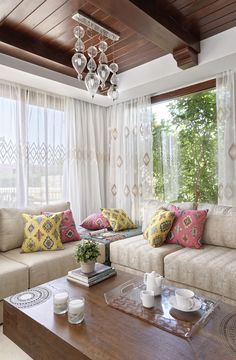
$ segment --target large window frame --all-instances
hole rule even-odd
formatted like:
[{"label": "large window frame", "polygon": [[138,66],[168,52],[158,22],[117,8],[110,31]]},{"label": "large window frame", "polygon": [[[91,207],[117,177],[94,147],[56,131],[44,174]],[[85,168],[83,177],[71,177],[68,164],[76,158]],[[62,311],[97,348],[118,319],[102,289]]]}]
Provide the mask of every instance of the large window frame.
[{"label": "large window frame", "polygon": [[179,97],[193,94],[201,91],[208,90],[215,88],[216,88],[216,80],[215,78],[206,81],[181,88],[168,92],[162,93],[151,97],[151,103],[153,104],[164,101],[174,99]]},{"label": "large window frame", "polygon": [[[174,133],[164,130],[161,126],[160,130],[154,130],[161,125],[154,125],[153,132],[153,136],[156,136],[153,139],[153,152],[153,159],[157,155],[161,161],[157,160],[157,166],[155,171],[153,175],[156,182],[155,189],[155,195],[156,197],[166,201],[192,201],[192,199],[187,199],[189,193],[191,195],[191,189],[186,194],[186,200],[183,195],[183,191],[178,192],[178,185],[176,189],[175,184],[179,182],[179,176],[180,178],[181,184],[185,186],[186,182],[182,179],[186,178],[182,176],[182,170],[180,173],[181,165],[185,165],[184,164],[182,156],[175,155],[176,153],[185,154],[189,153],[189,157],[192,150],[188,152],[183,153],[179,150],[183,145],[181,138],[177,135],[178,140],[173,140],[176,136],[176,130],[173,129]],[[200,94],[205,91],[212,90],[216,89],[216,79],[211,79],[206,81],[175,90],[160,94],[156,95],[151,98],[151,102],[154,107],[159,103],[170,102],[179,98],[187,98],[188,96]],[[207,198],[209,193],[209,201],[212,197],[213,203],[215,200],[215,181],[212,188],[211,186],[208,190],[206,186],[205,197],[201,189],[201,192],[203,199]],[[216,139],[217,133],[214,132],[218,129],[212,131],[212,125],[210,125],[210,131],[209,129],[209,125],[206,125],[208,130],[206,130],[209,135],[208,139],[212,139]],[[212,164],[213,167],[208,168],[215,171],[210,174],[216,174],[211,178],[216,180],[215,176],[217,177],[217,166],[216,157],[215,157]],[[186,125],[179,125],[184,122],[175,119],[181,119],[183,116],[177,117],[173,112],[174,117],[173,119],[175,124],[179,124],[178,129],[182,129],[179,126],[184,126]],[[214,106],[210,108],[213,110],[211,118],[207,116],[208,112],[204,114],[210,122],[207,122],[207,124],[212,124],[212,119],[212,115],[216,121],[214,110],[213,112]],[[213,149],[217,152],[217,145],[214,140],[214,142],[209,142],[210,146],[207,147]],[[195,142],[193,142],[197,144],[201,144],[203,140],[196,136]],[[183,132],[182,135],[183,139],[188,139],[188,133]],[[206,157],[210,156],[207,160],[209,159],[213,159],[207,150],[205,150]],[[200,111],[196,111],[199,117],[195,119],[201,119]],[[194,184],[199,176],[193,178],[192,184]],[[161,115],[160,116],[156,115],[158,120],[158,124],[161,119]],[[184,114],[189,114],[186,107],[186,113],[184,110]],[[166,169],[166,168],[174,170],[172,172]],[[202,161],[200,159],[198,163],[199,165]],[[201,109],[201,107],[196,107],[196,109]],[[158,114],[155,110],[153,114]],[[166,124],[170,123],[170,118]],[[198,126],[196,122],[196,129],[198,129]],[[197,103],[195,99],[196,104],[199,104],[199,99]],[[174,194],[177,198],[173,199]],[[195,195],[193,200],[195,202]],[[162,111],[160,107],[161,114],[162,114]],[[210,102],[209,104],[215,104]],[[192,125],[192,122],[188,123]],[[173,149],[173,143],[175,144]],[[200,148],[204,150],[204,147]],[[162,149],[168,149],[165,151]],[[196,99],[198,97],[193,97]],[[208,174],[209,172],[204,173]],[[193,121],[195,121],[193,117]],[[158,131],[158,133],[154,132]],[[157,144],[161,144],[160,146]],[[190,117],[191,119],[191,112]],[[177,125],[170,125],[175,126]],[[197,169],[198,167],[194,168]],[[175,195],[180,194],[177,196]],[[204,100],[204,94],[203,97]]]}]

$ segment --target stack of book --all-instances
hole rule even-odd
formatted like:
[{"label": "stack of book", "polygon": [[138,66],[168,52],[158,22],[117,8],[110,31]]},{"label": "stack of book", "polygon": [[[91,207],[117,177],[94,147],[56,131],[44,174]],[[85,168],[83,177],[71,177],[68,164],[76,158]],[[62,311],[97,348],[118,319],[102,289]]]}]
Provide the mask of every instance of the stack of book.
[{"label": "stack of book", "polygon": [[98,283],[116,274],[116,270],[113,268],[104,264],[96,263],[95,265],[95,269],[93,272],[86,274],[82,272],[81,268],[76,269],[68,272],[68,274],[67,279],[75,282],[85,286],[89,287]]}]

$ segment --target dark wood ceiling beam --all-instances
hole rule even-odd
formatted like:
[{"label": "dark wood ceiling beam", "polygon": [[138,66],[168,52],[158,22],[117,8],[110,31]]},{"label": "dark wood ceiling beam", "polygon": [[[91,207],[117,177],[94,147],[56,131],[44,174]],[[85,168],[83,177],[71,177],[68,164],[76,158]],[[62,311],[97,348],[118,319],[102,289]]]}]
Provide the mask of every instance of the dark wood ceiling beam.
[{"label": "dark wood ceiling beam", "polygon": [[68,76],[75,77],[76,77],[76,75],[75,70],[71,67],[66,66],[54,61],[52,61],[43,57],[38,56],[32,53],[27,52],[22,49],[14,47],[8,44],[1,42],[0,43],[0,53],[5,54],[14,58],[22,60],[54,71]]},{"label": "dark wood ceiling beam", "polygon": [[49,44],[38,39],[32,36],[27,33],[23,33],[16,30],[12,27],[6,25],[2,25],[0,28],[0,41],[4,43],[8,44],[16,48],[21,49],[29,53],[43,57],[47,59],[71,68],[72,67],[71,58],[66,52],[62,50],[55,46],[49,45]]},{"label": "dark wood ceiling beam", "polygon": [[198,62],[198,59],[197,54],[194,50],[187,46],[183,46],[185,47],[174,50],[173,55],[173,56],[177,63],[178,67],[184,70],[191,67],[195,66]]},{"label": "dark wood ceiling beam", "polygon": [[166,11],[165,13],[165,5],[166,1],[158,1],[158,7],[155,2],[143,0],[135,0],[131,1],[127,0],[121,0],[117,1],[111,0],[89,0],[89,2],[100,8],[105,12],[122,22],[129,27],[146,38],[149,41],[166,51],[172,53],[177,49],[185,47],[192,49],[196,54],[200,52],[200,45],[199,40],[192,32],[187,29],[181,28],[181,19],[175,19]]}]

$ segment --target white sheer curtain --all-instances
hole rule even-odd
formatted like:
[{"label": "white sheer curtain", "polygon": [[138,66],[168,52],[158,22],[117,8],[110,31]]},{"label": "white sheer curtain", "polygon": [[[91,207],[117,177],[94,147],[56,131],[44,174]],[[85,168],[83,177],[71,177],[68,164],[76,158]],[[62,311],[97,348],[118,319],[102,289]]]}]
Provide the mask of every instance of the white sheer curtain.
[{"label": "white sheer curtain", "polygon": [[163,168],[164,190],[164,197],[165,201],[170,202],[176,201],[178,199],[179,191],[179,154],[178,137],[177,133],[172,133],[164,131],[162,133],[162,150],[163,148],[162,154]]},{"label": "white sheer curtain", "polygon": [[108,195],[109,206],[123,208],[135,222],[139,222],[140,218],[140,208],[142,201],[152,196],[152,142],[151,121],[152,117],[151,112],[151,103],[149,97],[145,97],[114,105],[108,109],[108,115],[110,130],[110,157],[109,172]]},{"label": "white sheer curtain", "polygon": [[15,84],[0,82],[0,107],[1,111],[0,126],[0,207],[7,207],[13,206],[22,207],[44,203],[62,200],[62,173],[64,158],[64,142],[63,138],[64,130],[64,99],[56,96],[31,89]]},{"label": "white sheer curtain", "polygon": [[64,193],[66,194],[66,198],[71,202],[72,208],[77,225],[89,214],[100,211],[100,208],[106,206],[106,186],[107,182],[108,152],[108,144],[107,139],[108,127],[106,117],[106,109],[92,104],[69,98],[66,101],[65,115],[66,113],[66,152]]},{"label": "white sheer curtain", "polygon": [[235,75],[233,71],[229,70],[218,75],[216,82],[217,117],[218,127],[218,168],[219,190],[218,203],[223,205],[236,206],[236,103],[235,94],[236,96],[235,87]]}]

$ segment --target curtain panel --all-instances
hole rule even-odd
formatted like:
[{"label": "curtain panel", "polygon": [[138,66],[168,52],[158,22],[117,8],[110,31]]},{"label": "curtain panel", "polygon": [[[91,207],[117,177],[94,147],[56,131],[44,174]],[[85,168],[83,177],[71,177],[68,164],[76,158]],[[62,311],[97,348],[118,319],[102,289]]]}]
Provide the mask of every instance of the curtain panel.
[{"label": "curtain panel", "polygon": [[1,111],[0,128],[1,128],[0,137],[0,206],[5,207],[23,207],[62,200],[62,172],[64,160],[64,142],[63,138],[64,130],[64,99],[60,97],[45,93],[32,89],[28,89],[17,84],[2,82],[0,84],[0,105]]},{"label": "curtain panel", "polygon": [[142,202],[152,196],[152,139],[151,122],[152,118],[150,97],[143,97],[112,106],[108,110],[110,149],[110,153],[108,191],[108,202],[110,207],[115,207],[124,209],[135,222],[140,222],[140,209]]},{"label": "curtain panel", "polygon": [[235,75],[233,71],[229,70],[218,75],[216,81],[216,94],[217,112],[218,134],[218,179],[219,183],[218,188],[218,203],[223,205],[236,206],[236,103],[235,94],[236,96],[235,87]]},{"label": "curtain panel", "polygon": [[108,136],[107,137],[108,128],[106,116],[106,108],[69,98],[67,98],[65,110],[66,144],[66,158],[64,170],[64,190],[65,198],[71,202],[72,208],[77,225],[87,216],[94,212],[100,212],[100,208],[106,206],[106,201],[107,173],[109,157]]}]

